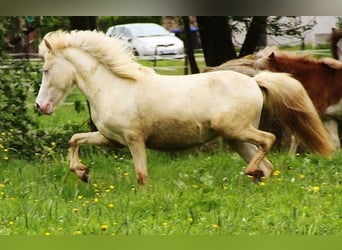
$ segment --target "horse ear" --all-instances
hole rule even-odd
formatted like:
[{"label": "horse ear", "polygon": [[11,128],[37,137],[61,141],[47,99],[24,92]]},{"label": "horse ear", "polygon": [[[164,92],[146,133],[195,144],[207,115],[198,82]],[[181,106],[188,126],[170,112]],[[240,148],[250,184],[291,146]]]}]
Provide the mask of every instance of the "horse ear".
[{"label": "horse ear", "polygon": [[274,58],[275,56],[273,51],[269,56],[269,58]]},{"label": "horse ear", "polygon": [[51,44],[45,39],[44,38],[44,42],[46,46],[49,50],[50,52],[54,52],[53,51]]}]

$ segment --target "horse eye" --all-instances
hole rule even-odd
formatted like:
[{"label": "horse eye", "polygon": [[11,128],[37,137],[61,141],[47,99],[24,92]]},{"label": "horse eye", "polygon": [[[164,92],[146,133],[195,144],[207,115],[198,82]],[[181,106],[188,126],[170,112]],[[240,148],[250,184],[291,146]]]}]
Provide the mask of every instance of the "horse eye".
[{"label": "horse eye", "polygon": [[47,69],[43,69],[43,73],[46,74],[50,71]]}]

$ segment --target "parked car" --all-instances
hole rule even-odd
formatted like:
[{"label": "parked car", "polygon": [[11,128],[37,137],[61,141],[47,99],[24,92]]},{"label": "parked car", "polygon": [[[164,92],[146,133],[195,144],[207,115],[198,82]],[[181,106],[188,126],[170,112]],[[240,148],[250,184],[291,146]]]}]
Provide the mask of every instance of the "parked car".
[{"label": "parked car", "polygon": [[153,23],[134,23],[130,24],[118,25],[110,27],[105,34],[110,37],[117,37],[120,39],[128,42],[133,50],[136,56],[156,58],[184,58],[184,44],[182,40],[175,36],[175,34],[168,31],[163,27],[157,24]]}]

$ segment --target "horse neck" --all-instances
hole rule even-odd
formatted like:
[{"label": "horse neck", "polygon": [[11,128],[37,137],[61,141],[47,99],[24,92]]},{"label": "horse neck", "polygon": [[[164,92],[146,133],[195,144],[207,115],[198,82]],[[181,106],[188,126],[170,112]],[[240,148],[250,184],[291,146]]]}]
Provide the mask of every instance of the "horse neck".
[{"label": "horse neck", "polygon": [[[69,61],[75,68],[75,74],[76,84],[79,89],[83,92],[88,99],[92,93],[89,93],[89,91],[95,92],[97,88],[104,88],[107,83],[112,85],[121,82],[119,81],[115,81],[115,78],[119,78],[100,62],[95,58],[88,53],[76,48],[70,48],[66,49],[63,55],[65,59]],[[106,80],[110,77],[110,81]]]},{"label": "horse neck", "polygon": [[285,58],[278,57],[280,58],[275,58],[269,61],[268,66],[270,71],[283,72],[289,73],[295,76],[299,76],[304,72],[312,70],[310,69],[312,65],[310,62],[308,62],[301,60]]}]

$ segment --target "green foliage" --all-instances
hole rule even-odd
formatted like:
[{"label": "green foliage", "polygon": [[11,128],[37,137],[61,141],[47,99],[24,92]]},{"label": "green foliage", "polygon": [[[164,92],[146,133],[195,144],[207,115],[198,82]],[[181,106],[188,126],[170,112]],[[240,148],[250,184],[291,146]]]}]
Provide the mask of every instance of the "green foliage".
[{"label": "green foliage", "polygon": [[16,61],[18,60],[8,60],[7,62],[3,61],[2,67],[0,69],[1,80],[0,89],[0,111],[2,115],[0,122],[0,132],[11,136],[1,139],[6,140],[7,149],[17,152],[21,151],[23,155],[27,155],[27,147],[33,130],[36,125],[30,115],[29,117],[28,110],[27,99],[32,82],[40,81],[40,76],[36,65],[24,60]]},{"label": "green foliage", "polygon": [[338,16],[337,19],[337,23],[336,24],[337,28],[338,28],[342,29],[342,17],[340,16]]},{"label": "green foliage", "polygon": [[65,16],[44,16],[40,18],[40,24],[37,26],[41,35],[44,36],[46,33],[57,30],[70,30],[70,18]]},{"label": "green foliage", "polygon": [[0,59],[7,58],[9,57],[6,53],[6,49],[11,46],[9,39],[11,37],[16,39],[20,39],[22,36],[22,31],[19,24],[19,20],[18,17],[8,16],[0,16]]},{"label": "green foliage", "polygon": [[[34,114],[33,116],[34,98],[37,94],[41,79],[41,61],[15,60],[4,61],[0,69],[1,80],[0,89],[0,111],[1,115],[0,124],[0,161],[2,162],[12,158],[19,158],[30,159],[55,157],[51,153],[51,144],[59,149],[58,154],[66,154],[68,147],[67,141],[75,131],[80,131],[85,130],[82,123],[78,125],[70,124],[64,124],[59,127],[53,128],[53,130],[39,129],[39,125],[36,121]],[[82,107],[78,102],[77,108],[82,111]]]}]

